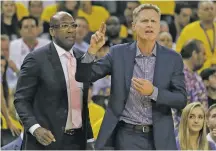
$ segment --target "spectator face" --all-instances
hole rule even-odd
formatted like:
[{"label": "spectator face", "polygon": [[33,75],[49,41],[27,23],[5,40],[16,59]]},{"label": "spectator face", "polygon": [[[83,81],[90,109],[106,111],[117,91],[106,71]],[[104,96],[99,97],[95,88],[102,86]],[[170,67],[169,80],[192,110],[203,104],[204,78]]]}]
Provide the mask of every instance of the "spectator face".
[{"label": "spectator face", "polygon": [[171,49],[172,47],[172,43],[173,45],[172,40],[172,39],[171,35],[167,32],[163,32],[159,34],[158,41],[161,45],[167,47]]},{"label": "spectator face", "polygon": [[133,12],[135,8],[139,6],[139,4],[135,2],[127,2],[127,4],[126,8],[124,12],[124,17],[125,15],[126,20],[128,23],[132,23],[133,19]]},{"label": "spectator face", "polygon": [[36,18],[40,18],[41,15],[43,10],[43,5],[42,1],[31,1],[29,8],[30,15]]},{"label": "spectator face", "polygon": [[20,31],[21,35],[24,39],[35,39],[38,35],[38,28],[36,24],[35,20],[31,19],[27,19],[22,22],[22,26]]},{"label": "spectator face", "polygon": [[159,32],[160,30],[160,16],[155,10],[151,9],[145,9],[141,11],[140,11],[136,19],[134,20],[133,25],[133,29],[136,33],[137,37],[137,40],[141,39],[142,40],[156,40]]},{"label": "spectator face", "polygon": [[216,128],[216,108],[215,108],[211,110],[209,115],[210,115],[208,119],[207,124],[210,130],[212,130]]},{"label": "spectator face", "polygon": [[203,65],[206,60],[205,51],[204,44],[199,44],[200,51],[198,53],[194,51],[193,58],[194,67],[194,71],[196,71],[202,68]]},{"label": "spectator face", "polygon": [[4,57],[8,59],[9,57],[9,41],[5,40],[1,40],[1,52]]},{"label": "spectator face", "polygon": [[77,1],[65,1],[65,7],[66,9],[71,11],[75,10],[76,4],[77,6]]},{"label": "spectator face", "polygon": [[107,36],[112,38],[113,37],[114,38],[119,37],[120,29],[120,22],[118,18],[114,16],[112,16],[107,20],[106,24],[107,28],[106,32]]},{"label": "spectator face", "polygon": [[180,13],[178,17],[180,25],[184,26],[183,27],[187,25],[190,21],[190,17],[192,16],[192,9],[188,8],[182,8]]},{"label": "spectator face", "polygon": [[168,25],[160,25],[160,32],[169,32],[169,28]]},{"label": "spectator face", "polygon": [[213,75],[209,76],[208,85],[208,87],[216,91],[216,71]]},{"label": "spectator face", "polygon": [[81,9],[85,10],[89,10],[90,9],[92,5],[91,6],[91,1],[80,1],[80,5]]},{"label": "spectator face", "polygon": [[205,2],[201,2],[200,6],[198,10],[198,15],[200,19],[201,20],[206,21],[210,21],[211,23],[214,19],[215,15],[214,9],[214,5],[213,2],[208,2],[209,1]]},{"label": "spectator face", "polygon": [[10,17],[11,17],[15,14],[16,8],[15,3],[12,1],[2,1],[2,12],[5,16]]},{"label": "spectator face", "polygon": [[76,39],[80,41],[83,41],[84,37],[88,34],[89,28],[88,24],[85,20],[81,19],[76,19],[76,24],[78,25],[76,29]]},{"label": "spectator face", "polygon": [[2,77],[5,71],[6,61],[5,59],[1,59],[1,75]]},{"label": "spectator face", "polygon": [[202,107],[195,107],[195,108],[191,110],[191,112],[188,117],[188,126],[190,133],[198,133],[203,128],[204,124],[205,115],[202,109],[200,108]]},{"label": "spectator face", "polygon": [[61,47],[68,51],[69,50],[71,49],[75,42],[76,36],[76,27],[77,27],[74,20],[72,16],[66,13],[61,13],[63,14],[58,14],[57,17],[58,19],[56,23],[55,22],[56,27],[51,28],[50,31],[51,36],[53,37],[55,42]]}]

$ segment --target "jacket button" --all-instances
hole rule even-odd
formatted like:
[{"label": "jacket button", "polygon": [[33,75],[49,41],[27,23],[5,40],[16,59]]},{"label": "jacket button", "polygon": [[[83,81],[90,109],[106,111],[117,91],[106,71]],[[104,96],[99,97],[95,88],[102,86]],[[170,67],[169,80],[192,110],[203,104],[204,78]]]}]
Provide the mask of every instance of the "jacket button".
[{"label": "jacket button", "polygon": [[64,111],[65,114],[69,112],[68,111],[66,108]]},{"label": "jacket button", "polygon": [[62,127],[62,131],[65,131],[65,127]]}]

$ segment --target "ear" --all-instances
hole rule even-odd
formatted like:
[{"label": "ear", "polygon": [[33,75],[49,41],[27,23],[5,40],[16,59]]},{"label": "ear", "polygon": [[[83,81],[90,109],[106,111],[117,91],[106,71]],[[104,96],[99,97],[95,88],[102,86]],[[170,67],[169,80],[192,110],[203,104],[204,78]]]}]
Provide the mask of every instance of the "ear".
[{"label": "ear", "polygon": [[192,58],[197,58],[197,54],[198,55],[195,49],[192,53]]},{"label": "ear", "polygon": [[208,80],[204,80],[204,83],[207,88],[209,85],[209,81]]},{"label": "ear", "polygon": [[134,22],[132,22],[132,31],[135,32],[135,26],[136,26]]},{"label": "ear", "polygon": [[55,32],[53,28],[49,28],[49,32],[52,38],[53,36],[54,38]]}]

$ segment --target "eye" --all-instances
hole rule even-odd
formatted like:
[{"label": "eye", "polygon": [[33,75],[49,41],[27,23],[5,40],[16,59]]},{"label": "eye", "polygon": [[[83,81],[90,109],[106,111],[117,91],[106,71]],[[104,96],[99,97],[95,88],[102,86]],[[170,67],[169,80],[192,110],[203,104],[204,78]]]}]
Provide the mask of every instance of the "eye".
[{"label": "eye", "polygon": [[70,26],[67,24],[62,24],[61,27],[64,28],[68,28]]}]

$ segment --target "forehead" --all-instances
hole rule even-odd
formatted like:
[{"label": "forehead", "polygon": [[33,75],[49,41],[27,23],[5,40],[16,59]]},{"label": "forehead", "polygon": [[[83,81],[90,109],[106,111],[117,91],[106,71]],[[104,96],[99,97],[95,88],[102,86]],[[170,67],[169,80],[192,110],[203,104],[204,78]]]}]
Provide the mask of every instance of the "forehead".
[{"label": "forehead", "polygon": [[214,7],[213,3],[211,2],[201,2],[200,7],[202,9],[209,8],[210,7]]},{"label": "forehead", "polygon": [[13,5],[16,4],[12,1],[3,1],[2,4],[5,5]]},{"label": "forehead", "polygon": [[193,109],[192,110],[190,114],[190,115],[194,114],[192,115],[204,115],[204,113],[202,109],[200,108],[202,107],[196,107]]},{"label": "forehead", "polygon": [[85,25],[89,24],[83,19],[78,19],[80,18],[76,19],[76,23],[83,24],[87,24]]},{"label": "forehead", "polygon": [[216,113],[216,108],[212,109],[210,112],[210,116],[215,115]]},{"label": "forehead", "polygon": [[160,18],[160,16],[155,10],[151,9],[145,9],[143,10],[138,13],[138,17],[141,19],[154,19],[159,20]]},{"label": "forehead", "polygon": [[4,47],[9,46],[9,41],[7,40],[1,40],[1,47]]},{"label": "forehead", "polygon": [[36,25],[36,23],[34,19],[25,19],[24,21],[23,19],[22,25],[25,25],[32,24]]},{"label": "forehead", "polygon": [[66,23],[70,23],[74,22],[74,18],[73,17],[66,14],[61,15],[59,17],[59,21],[60,23],[65,22]]},{"label": "forehead", "polygon": [[30,6],[34,5],[35,6],[42,6],[42,1],[31,1]]},{"label": "forehead", "polygon": [[186,14],[191,13],[192,13],[192,9],[190,8],[182,8],[181,11],[181,13],[188,13]]}]

